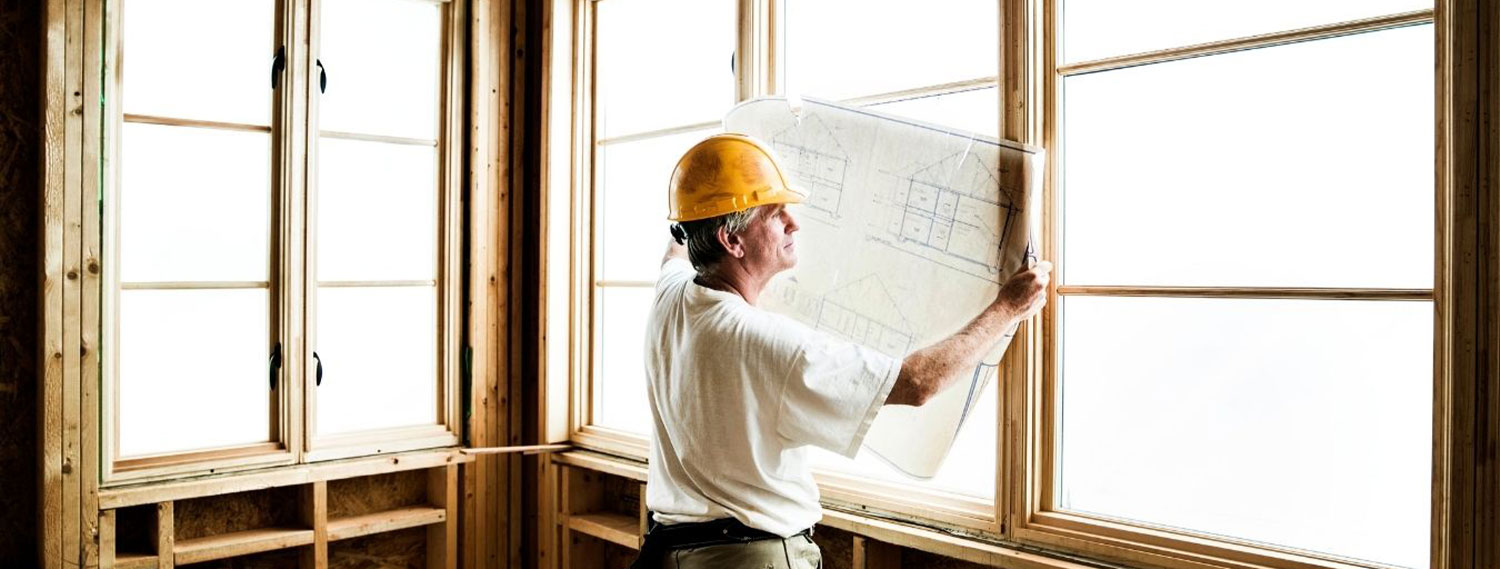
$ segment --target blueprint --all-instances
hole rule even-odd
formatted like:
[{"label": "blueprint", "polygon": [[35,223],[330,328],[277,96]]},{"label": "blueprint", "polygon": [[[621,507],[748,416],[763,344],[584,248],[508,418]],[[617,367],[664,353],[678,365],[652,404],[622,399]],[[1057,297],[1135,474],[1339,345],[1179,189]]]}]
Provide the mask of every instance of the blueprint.
[{"label": "blueprint", "polygon": [[[857,342],[894,357],[902,357],[956,332],[994,300],[1002,281],[1025,265],[1031,245],[1028,205],[1040,184],[1042,165],[1040,149],[860,109],[808,99],[794,108],[782,97],[746,101],[730,111],[724,121],[725,131],[749,134],[773,146],[793,183],[809,196],[792,210],[801,228],[798,237],[798,266],[773,280],[760,305],[832,334]],[[996,377],[999,361],[1010,341],[1008,336],[964,379],[922,407],[885,406],[865,438],[865,448],[912,477],[926,479],[936,474],[979,393]]]}]

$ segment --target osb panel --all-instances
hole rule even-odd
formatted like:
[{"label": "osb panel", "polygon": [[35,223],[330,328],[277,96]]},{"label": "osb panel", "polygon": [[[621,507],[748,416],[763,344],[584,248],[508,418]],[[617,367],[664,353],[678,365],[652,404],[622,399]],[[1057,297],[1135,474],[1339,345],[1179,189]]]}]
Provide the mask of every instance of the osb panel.
[{"label": "osb panel", "polygon": [[301,527],[299,512],[298,486],[287,487],[186,500],[175,503],[175,539],[182,540],[216,535],[250,529],[273,527]]},{"label": "osb panel", "polygon": [[814,533],[814,542],[821,548],[822,567],[826,569],[852,569],[852,555],[853,539],[850,533],[824,526],[816,526]]},{"label": "osb panel", "polygon": [[0,533],[0,567],[31,567],[37,565],[37,403],[38,305],[40,169],[40,126],[42,1],[0,1],[0,94],[0,489]]},{"label": "osb panel", "polygon": [[602,476],[605,487],[606,505],[610,511],[630,516],[639,516],[642,484],[636,480],[615,476]]},{"label": "osb panel", "polygon": [[425,569],[426,528],[411,528],[404,530],[329,543],[329,569]]},{"label": "osb panel", "polygon": [[378,512],[402,507],[427,504],[427,470],[415,470],[364,477],[330,481],[328,485],[328,505],[330,518],[334,518]]},{"label": "osb panel", "polygon": [[983,569],[987,566],[941,556],[927,552],[910,549],[903,549],[902,556],[902,567],[916,567],[936,569]]},{"label": "osb panel", "polygon": [[299,567],[299,548],[281,550],[243,556],[207,562],[176,566],[180,569],[295,569]]}]

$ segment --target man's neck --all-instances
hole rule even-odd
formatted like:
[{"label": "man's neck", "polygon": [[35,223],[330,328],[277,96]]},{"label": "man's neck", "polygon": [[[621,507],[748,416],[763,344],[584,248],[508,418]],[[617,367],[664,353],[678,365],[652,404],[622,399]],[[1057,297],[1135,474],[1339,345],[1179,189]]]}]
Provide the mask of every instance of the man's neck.
[{"label": "man's neck", "polygon": [[703,286],[717,290],[734,293],[742,297],[748,305],[756,305],[760,294],[768,283],[771,275],[758,278],[746,271],[739,264],[731,262],[725,262],[711,272],[699,275],[695,278],[695,282]]}]

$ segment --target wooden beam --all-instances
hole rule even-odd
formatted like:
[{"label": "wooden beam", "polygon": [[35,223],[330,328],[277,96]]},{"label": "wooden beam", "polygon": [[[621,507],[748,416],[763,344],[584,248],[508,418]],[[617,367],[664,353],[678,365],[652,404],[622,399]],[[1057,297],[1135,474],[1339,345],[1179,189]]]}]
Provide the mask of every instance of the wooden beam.
[{"label": "wooden beam", "polygon": [[111,509],[165,501],[176,500],[316,482],[435,467],[473,461],[452,448],[386,455],[365,457],[259,471],[210,476],[164,483],[144,484],[105,489],[100,492],[101,507]]},{"label": "wooden beam", "polygon": [[63,360],[63,226],[64,196],[66,192],[65,164],[66,148],[64,144],[68,103],[65,94],[65,82],[68,22],[66,0],[46,0],[43,9],[44,29],[42,114],[41,118],[43,150],[41,201],[42,227],[40,325],[38,394],[39,468],[39,527],[38,557],[44,567],[62,567],[64,563],[63,539],[63,456],[62,452]]},{"label": "wooden beam", "polygon": [[458,545],[459,522],[458,515],[459,500],[458,496],[459,484],[457,464],[428,470],[427,501],[434,508],[427,508],[441,515],[442,523],[427,526],[427,569],[456,569],[459,560]]},{"label": "wooden beam", "polygon": [[328,541],[335,541],[415,527],[429,526],[428,558],[428,565],[442,567],[448,553],[445,542],[441,539],[435,543],[431,540],[433,532],[445,533],[448,519],[446,508],[426,506],[412,506],[331,520],[328,524]]},{"label": "wooden beam", "polygon": [[172,569],[175,565],[174,553],[175,549],[175,524],[174,503],[169,500],[156,504],[156,523],[153,528],[152,535],[157,557],[157,569]]},{"label": "wooden beam", "polygon": [[313,540],[311,546],[302,548],[299,552],[300,569],[327,569],[329,560],[328,553],[329,532],[328,515],[328,494],[326,481],[319,481],[300,487],[300,517],[304,527],[313,528]]},{"label": "wooden beam", "polygon": [[177,542],[173,554],[176,564],[181,565],[217,560],[270,551],[311,545],[314,540],[314,530],[294,528],[261,528],[181,541]]}]

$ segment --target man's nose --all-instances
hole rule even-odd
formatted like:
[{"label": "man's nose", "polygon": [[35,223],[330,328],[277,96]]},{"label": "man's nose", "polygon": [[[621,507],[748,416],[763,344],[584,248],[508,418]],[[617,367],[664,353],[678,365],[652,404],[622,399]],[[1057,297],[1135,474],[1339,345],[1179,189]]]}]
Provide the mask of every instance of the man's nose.
[{"label": "man's nose", "polygon": [[788,234],[797,231],[801,228],[797,223],[795,217],[788,211],[784,210],[784,214],[786,217],[785,230]]}]

